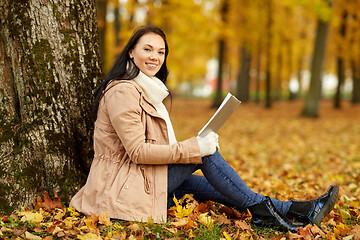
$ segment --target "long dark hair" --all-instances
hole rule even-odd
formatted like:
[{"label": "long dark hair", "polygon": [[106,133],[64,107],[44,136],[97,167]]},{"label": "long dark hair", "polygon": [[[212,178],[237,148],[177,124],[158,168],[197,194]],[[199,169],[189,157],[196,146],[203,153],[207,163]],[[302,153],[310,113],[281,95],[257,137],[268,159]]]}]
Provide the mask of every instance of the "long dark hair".
[{"label": "long dark hair", "polygon": [[[138,68],[133,62],[129,55],[130,50],[132,50],[138,42],[139,39],[144,35],[148,33],[153,33],[157,34],[162,37],[165,43],[165,57],[162,66],[155,76],[161,80],[165,84],[169,73],[168,72],[166,61],[169,51],[165,33],[159,28],[155,26],[142,26],[135,31],[122,51],[115,62],[105,79],[95,91],[93,95],[92,107],[92,111],[91,116],[94,123],[96,121],[99,104],[101,98],[104,91],[110,82],[114,81],[125,80],[129,80],[133,79],[138,75],[140,70]],[[131,64],[132,67],[127,68],[127,64]]]}]

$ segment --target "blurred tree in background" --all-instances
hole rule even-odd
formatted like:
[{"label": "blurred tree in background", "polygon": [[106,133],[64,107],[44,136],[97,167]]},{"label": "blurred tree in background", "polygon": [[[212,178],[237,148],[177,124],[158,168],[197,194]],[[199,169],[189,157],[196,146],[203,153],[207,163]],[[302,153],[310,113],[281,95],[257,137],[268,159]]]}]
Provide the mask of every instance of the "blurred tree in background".
[{"label": "blurred tree in background", "polygon": [[[170,47],[169,67],[171,71],[169,82],[170,87],[180,94],[184,82],[190,83],[189,92],[204,84],[210,85],[215,96],[214,106],[219,102],[219,95],[224,91],[233,91],[244,103],[254,97],[257,102],[261,99],[266,99],[266,106],[271,107],[271,101],[287,96],[291,99],[307,95],[311,82],[319,82],[318,97],[308,100],[314,103],[323,97],[334,97],[334,106],[341,107],[340,103],[342,98],[353,99],[354,103],[358,102],[358,81],[356,77],[359,67],[359,13],[355,11],[360,3],[354,0],[334,0],[330,2],[325,0],[294,0],[269,0],[265,1],[251,0],[141,0],[99,1],[108,4],[107,13],[106,49],[105,72],[110,68],[116,55],[121,51],[123,45],[137,26],[148,24],[154,24],[163,28],[168,35]],[[329,34],[319,43],[319,47],[323,47],[324,56],[318,60],[315,53],[315,41],[317,34],[318,19],[327,26]],[[209,69],[206,68],[208,61],[216,58],[218,66],[211,69],[216,72],[209,80]],[[312,62],[319,65],[318,73],[312,72]],[[331,95],[324,90],[332,88]],[[334,79],[339,83],[334,86]],[[353,92],[348,91],[352,88]]]}]

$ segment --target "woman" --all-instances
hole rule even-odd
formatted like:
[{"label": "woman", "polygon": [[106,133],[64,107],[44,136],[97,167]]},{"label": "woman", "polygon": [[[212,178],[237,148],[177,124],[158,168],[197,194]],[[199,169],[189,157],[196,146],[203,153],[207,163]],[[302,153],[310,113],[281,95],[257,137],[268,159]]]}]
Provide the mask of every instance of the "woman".
[{"label": "woman", "polygon": [[[146,26],[138,29],[132,36],[118,58],[106,79],[94,93],[93,106],[93,117],[95,122],[94,139],[94,147],[95,155],[86,184],[71,200],[71,206],[85,214],[106,212],[110,217],[126,220],[147,221],[151,217],[156,222],[167,222],[167,209],[174,194],[178,198],[187,193],[193,193],[195,199],[216,201],[241,210],[249,209],[252,214],[252,223],[262,225],[278,227],[283,230],[294,230],[309,223],[319,224],[332,209],[336,201],[339,190],[338,186],[331,186],[325,194],[318,198],[308,201],[279,201],[253,192],[223,158],[218,151],[218,135],[212,132],[204,137],[194,137],[177,143],[168,113],[162,102],[169,94],[165,84],[168,74],[166,61],[169,50],[165,35],[161,29],[151,26]],[[202,170],[204,177],[191,174],[198,169]],[[287,218],[296,219],[292,222]]]}]

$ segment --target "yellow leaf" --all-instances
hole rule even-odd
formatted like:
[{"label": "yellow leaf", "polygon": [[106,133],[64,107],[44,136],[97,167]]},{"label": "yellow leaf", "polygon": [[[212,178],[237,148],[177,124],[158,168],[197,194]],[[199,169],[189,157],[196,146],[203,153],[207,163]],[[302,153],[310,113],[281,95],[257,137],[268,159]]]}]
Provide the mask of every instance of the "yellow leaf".
[{"label": "yellow leaf", "polygon": [[85,217],[84,222],[86,225],[90,230],[94,230],[96,227],[92,220],[88,218],[86,218]]},{"label": "yellow leaf", "polygon": [[132,224],[126,228],[133,230],[134,231],[138,231],[136,230],[140,229],[139,225],[135,223]]},{"label": "yellow leaf", "polygon": [[226,240],[232,240],[230,236],[224,231],[223,234]]},{"label": "yellow leaf", "polygon": [[40,223],[43,219],[43,215],[41,213],[35,212],[36,213],[30,212],[19,212],[19,216],[23,216],[20,221],[23,222],[27,221],[35,223]]},{"label": "yellow leaf", "polygon": [[343,209],[340,209],[340,214],[343,219],[347,219],[351,218],[351,214],[347,211]]},{"label": "yellow leaf", "polygon": [[346,225],[342,223],[340,223],[334,228],[334,232],[336,236],[345,236],[349,233],[351,229]]},{"label": "yellow leaf", "polygon": [[64,230],[60,228],[61,227],[56,226],[53,231],[52,234],[53,235],[58,234],[56,233],[61,232]]},{"label": "yellow leaf", "polygon": [[25,233],[25,239],[32,240],[41,240],[41,237],[39,236],[34,235],[30,233],[27,231]]},{"label": "yellow leaf", "polygon": [[187,207],[182,207],[179,203],[179,202],[176,198],[175,196],[173,199],[173,200],[176,206],[175,215],[177,218],[181,218],[184,217],[189,216],[191,212],[192,212],[194,208],[193,207],[185,208]]},{"label": "yellow leaf", "polygon": [[99,223],[103,225],[108,226],[108,227],[112,225],[110,224],[112,224],[110,219],[105,212],[100,215],[99,216]]},{"label": "yellow leaf", "polygon": [[73,225],[73,221],[71,221],[76,219],[78,218],[68,217],[62,222],[65,224],[65,228],[68,229],[72,229]]},{"label": "yellow leaf", "polygon": [[190,238],[194,238],[195,236],[193,233],[192,229],[191,228],[188,236]]},{"label": "yellow leaf", "polygon": [[54,218],[57,220],[61,220],[64,215],[65,215],[66,211],[67,210],[62,211],[64,210],[59,209],[58,213],[56,214]]},{"label": "yellow leaf", "polygon": [[148,221],[146,221],[150,224],[152,224],[154,221],[153,217],[151,215],[149,218],[148,216]]},{"label": "yellow leaf", "polygon": [[170,232],[170,233],[175,234],[177,233],[177,229],[175,228],[170,228],[164,227],[164,229],[165,229]]},{"label": "yellow leaf", "polygon": [[80,240],[101,240],[103,239],[99,236],[93,233],[86,233],[88,234],[81,235],[77,235],[77,238]]},{"label": "yellow leaf", "polygon": [[67,209],[70,213],[71,216],[75,217],[80,215],[73,207],[69,206]]},{"label": "yellow leaf", "polygon": [[208,227],[212,226],[214,222],[214,220],[209,216],[206,215],[209,213],[202,213],[204,214],[200,214],[198,217],[199,222]]},{"label": "yellow leaf", "polygon": [[175,222],[171,222],[171,225],[177,228],[179,228],[184,226],[188,223],[189,219],[187,218],[182,218],[180,219],[179,219]]}]

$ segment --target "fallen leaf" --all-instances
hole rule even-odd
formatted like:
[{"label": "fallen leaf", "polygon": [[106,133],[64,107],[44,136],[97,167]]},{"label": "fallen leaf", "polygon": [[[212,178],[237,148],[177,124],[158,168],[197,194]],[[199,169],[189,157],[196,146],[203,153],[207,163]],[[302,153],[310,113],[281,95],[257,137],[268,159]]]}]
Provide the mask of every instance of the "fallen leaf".
[{"label": "fallen leaf", "polygon": [[320,238],[325,238],[326,236],[326,234],[316,225],[310,225],[310,230],[314,236],[320,235],[322,237]]},{"label": "fallen leaf", "polygon": [[251,225],[244,221],[238,220],[239,221],[235,221],[235,227],[238,228],[239,228],[244,231],[249,230],[251,229]]},{"label": "fallen leaf", "polygon": [[209,227],[213,226],[214,222],[214,220],[209,216],[206,215],[209,213],[202,213],[204,214],[200,214],[198,217],[199,222],[208,227]]},{"label": "fallen leaf", "polygon": [[351,231],[350,230],[350,234],[354,235],[354,236],[353,240],[360,240],[360,227],[359,225],[355,225]]},{"label": "fallen leaf", "polygon": [[131,230],[136,231],[141,228],[139,226],[137,223],[134,223],[129,226],[127,228]]},{"label": "fallen leaf", "polygon": [[[176,206],[175,211],[175,217],[180,218],[184,217],[189,216],[191,212],[192,212],[194,208],[190,207],[186,208],[188,207],[183,207],[180,202],[175,198],[177,197],[173,197],[173,200]],[[180,199],[183,200],[183,199],[184,198]]]},{"label": "fallen leaf", "polygon": [[100,224],[104,225],[108,227],[112,225],[110,218],[109,218],[105,212],[100,215],[99,216],[99,224]]},{"label": "fallen leaf", "polygon": [[85,225],[91,230],[94,230],[96,227],[92,219],[88,218],[85,218],[84,221]]},{"label": "fallen leaf", "polygon": [[20,220],[21,222],[30,221],[28,222],[38,223],[42,222],[43,218],[43,215],[41,213],[35,212],[19,212],[19,216],[23,216],[22,217]]},{"label": "fallen leaf", "polygon": [[31,232],[26,231],[25,234],[25,239],[32,240],[41,240],[42,238],[41,237],[30,233]]},{"label": "fallen leaf", "polygon": [[187,218],[180,218],[182,219],[178,219],[174,222],[171,222],[170,224],[175,227],[178,228],[185,226],[189,221],[189,219]]},{"label": "fallen leaf", "polygon": [[83,235],[77,235],[77,238],[80,240],[101,240],[103,239],[99,236],[93,233],[87,233]]},{"label": "fallen leaf", "polygon": [[226,240],[232,240],[230,236],[224,231],[223,234]]},{"label": "fallen leaf", "polygon": [[293,233],[289,231],[288,233],[287,231],[287,237],[289,240],[293,240],[302,239],[304,238],[300,235],[295,233]]},{"label": "fallen leaf", "polygon": [[224,224],[228,225],[231,224],[231,220],[227,219],[226,217],[222,215],[218,215],[216,220],[217,224],[221,225]]},{"label": "fallen leaf", "polygon": [[59,209],[57,213],[54,217],[54,219],[59,220],[61,220],[64,215],[65,217],[66,212],[65,208],[64,210],[60,209]]},{"label": "fallen leaf", "polygon": [[76,217],[80,215],[76,210],[77,209],[72,208],[74,207],[69,206],[67,209],[70,213],[71,216]]},{"label": "fallen leaf", "polygon": [[52,232],[52,235],[54,235],[58,233],[63,231],[63,229],[57,226],[56,226]]},{"label": "fallen leaf", "polygon": [[41,199],[41,197],[37,197],[37,201],[34,203],[33,204],[35,207],[36,210],[39,206],[46,208],[48,210],[52,210],[58,208],[58,209],[62,209],[64,210],[65,208],[61,202],[61,201],[54,189],[53,194],[54,192],[54,200],[53,198],[52,200],[47,191],[44,191],[43,198],[44,196],[44,200]]},{"label": "fallen leaf", "polygon": [[14,228],[13,233],[15,236],[20,236],[23,232],[25,230],[19,229],[15,229]]}]

